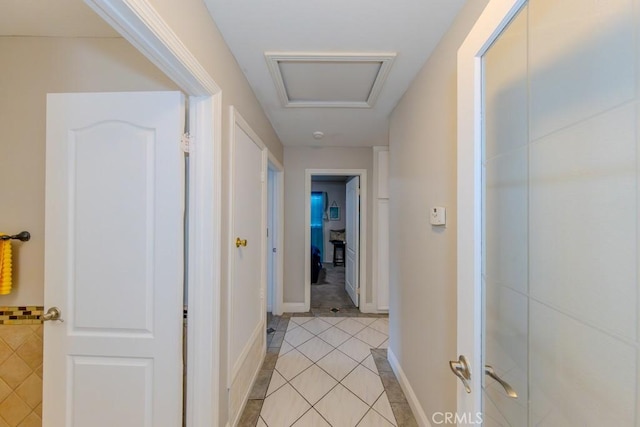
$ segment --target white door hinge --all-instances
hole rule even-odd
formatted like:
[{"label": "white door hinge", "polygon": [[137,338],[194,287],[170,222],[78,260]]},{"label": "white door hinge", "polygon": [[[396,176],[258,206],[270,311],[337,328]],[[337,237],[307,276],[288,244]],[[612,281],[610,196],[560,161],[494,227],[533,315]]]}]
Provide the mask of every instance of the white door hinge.
[{"label": "white door hinge", "polygon": [[183,152],[188,153],[193,149],[193,137],[188,133],[184,133],[181,138],[180,146]]},{"label": "white door hinge", "polygon": [[360,295],[360,287],[358,287],[356,291],[356,294],[359,295]]}]

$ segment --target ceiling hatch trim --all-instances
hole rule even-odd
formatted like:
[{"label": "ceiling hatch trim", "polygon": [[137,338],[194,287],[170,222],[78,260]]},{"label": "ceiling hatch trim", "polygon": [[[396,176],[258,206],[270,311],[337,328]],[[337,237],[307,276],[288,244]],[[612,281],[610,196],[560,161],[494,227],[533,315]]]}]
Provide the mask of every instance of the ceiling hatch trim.
[{"label": "ceiling hatch trim", "polygon": [[284,107],[291,108],[372,108],[376,103],[397,53],[328,53],[306,52],[265,52],[265,57],[279,97]]}]

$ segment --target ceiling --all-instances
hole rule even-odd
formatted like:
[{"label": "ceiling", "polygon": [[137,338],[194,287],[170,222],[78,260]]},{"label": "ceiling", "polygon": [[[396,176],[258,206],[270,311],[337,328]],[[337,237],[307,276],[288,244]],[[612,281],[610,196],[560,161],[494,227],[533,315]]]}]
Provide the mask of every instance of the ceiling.
[{"label": "ceiling", "polygon": [[[466,0],[327,0],[314,2],[302,0],[204,0],[210,12],[284,145],[307,146],[371,146],[388,144],[388,117]],[[364,63],[360,61],[378,55],[392,56],[388,73],[379,88],[372,87],[379,67],[375,59]],[[267,53],[285,60],[280,67],[266,58]],[[371,90],[379,92],[373,98],[373,106],[367,105]],[[323,132],[321,140],[313,137],[314,132]],[[285,58],[296,58],[293,63]]]},{"label": "ceiling", "polygon": [[[326,0],[319,2],[300,0],[203,0],[246,76],[264,110],[284,145],[301,146],[341,146],[362,147],[388,144],[388,117],[466,0]],[[81,0],[0,0],[0,36],[114,37],[120,36]]]}]

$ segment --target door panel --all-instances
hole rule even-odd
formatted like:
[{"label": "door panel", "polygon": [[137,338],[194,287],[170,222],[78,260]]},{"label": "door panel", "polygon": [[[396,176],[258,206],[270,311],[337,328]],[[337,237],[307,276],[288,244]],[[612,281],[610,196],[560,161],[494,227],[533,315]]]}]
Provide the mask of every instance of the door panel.
[{"label": "door panel", "polygon": [[[69,376],[73,385],[74,392],[71,398],[72,416],[72,423],[68,425],[80,426],[107,425],[114,426],[127,425],[152,426],[153,414],[153,359],[71,356],[70,361]],[[104,403],[107,402],[111,410],[105,412]]]},{"label": "door panel", "polygon": [[45,426],[177,426],[182,420],[182,353],[183,233],[184,190],[183,155],[179,147],[184,118],[184,100],[179,92],[149,93],[49,94],[47,106],[46,240],[45,249],[45,305],[60,308],[64,322],[45,322],[43,422]]},{"label": "door panel", "polygon": [[[149,229],[153,220],[154,198],[154,129],[146,129],[120,122],[102,122],[88,128],[70,131],[70,154],[75,160],[69,164],[69,172],[74,187],[69,193],[74,239],[70,243],[73,276],[71,280],[74,326],[76,330],[89,329],[94,333],[109,333],[119,329],[121,334],[138,333],[152,333],[153,291],[153,270],[154,252],[147,249],[154,231]],[[113,250],[122,245],[123,236],[130,236],[121,250]],[[100,306],[109,307],[109,310],[95,310]],[[127,317],[120,313],[131,313]],[[125,215],[128,221],[121,221]]]},{"label": "door panel", "polygon": [[345,289],[357,308],[359,305],[359,277],[360,215],[360,177],[356,176],[346,183],[346,209],[345,213],[346,217],[346,243],[345,247],[346,251],[345,258]]},{"label": "door panel", "polygon": [[[230,314],[230,344],[229,357],[232,381],[238,373],[255,339],[262,338],[262,335],[256,336],[258,330],[264,335],[265,310],[266,262],[266,155],[263,147],[255,135],[236,123],[235,128],[233,163],[233,244],[232,249],[233,263]],[[239,246],[235,243],[238,238],[243,242]]]}]

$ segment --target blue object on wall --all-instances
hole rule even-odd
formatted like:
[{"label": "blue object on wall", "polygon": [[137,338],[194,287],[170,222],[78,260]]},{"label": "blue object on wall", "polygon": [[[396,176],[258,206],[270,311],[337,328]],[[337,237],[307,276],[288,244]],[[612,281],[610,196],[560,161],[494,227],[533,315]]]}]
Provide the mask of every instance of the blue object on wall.
[{"label": "blue object on wall", "polygon": [[323,192],[312,192],[311,195],[311,245],[316,247],[320,250],[321,256],[321,260],[324,252],[324,221],[325,201]]}]

